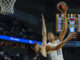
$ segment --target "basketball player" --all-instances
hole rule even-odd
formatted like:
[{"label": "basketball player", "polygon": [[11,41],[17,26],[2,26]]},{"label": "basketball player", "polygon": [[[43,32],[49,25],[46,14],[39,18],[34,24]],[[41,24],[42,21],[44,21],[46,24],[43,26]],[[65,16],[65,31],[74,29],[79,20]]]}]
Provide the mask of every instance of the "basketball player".
[{"label": "basketball player", "polygon": [[[51,32],[48,33],[48,37],[49,43],[46,45],[49,47],[54,47],[60,44],[61,42],[62,44],[60,45],[64,45],[65,43],[65,42],[61,40],[63,40],[67,30],[67,24],[66,13],[68,8],[66,7],[64,2],[60,2],[58,5],[58,10],[62,12],[64,15],[63,28],[61,32],[60,33],[59,37],[55,38],[55,35]],[[55,49],[53,49],[57,51],[48,51],[48,53],[50,60],[64,60],[62,50],[63,49],[60,47],[57,48],[57,49]],[[59,9],[59,5],[62,4],[61,6],[63,10],[63,11]],[[73,35],[77,33],[69,33]],[[71,39],[67,38],[68,39],[70,40]],[[58,49],[58,48],[61,48],[61,49]],[[69,40],[67,40],[67,41],[68,41]]]},{"label": "basketball player", "polygon": [[46,60],[47,55],[46,50],[47,37],[46,36],[46,28],[44,18],[42,14],[42,45],[40,46],[37,42],[32,45],[32,49],[34,53],[32,55],[31,60]]},{"label": "basketball player", "polygon": [[[71,39],[76,36],[75,33],[70,33],[68,37],[62,42],[59,44],[55,46],[50,46],[45,43],[47,43],[46,30],[45,21],[43,15],[42,16],[42,36],[43,42],[42,40],[42,45],[40,46],[37,42],[32,45],[32,49],[34,52],[32,55],[32,56],[31,60],[47,60],[46,56],[47,58],[47,54],[46,53],[53,51],[59,50],[59,49],[63,47],[65,43]],[[54,57],[53,59],[55,59]],[[50,60],[50,59],[49,58],[49,60]]]}]

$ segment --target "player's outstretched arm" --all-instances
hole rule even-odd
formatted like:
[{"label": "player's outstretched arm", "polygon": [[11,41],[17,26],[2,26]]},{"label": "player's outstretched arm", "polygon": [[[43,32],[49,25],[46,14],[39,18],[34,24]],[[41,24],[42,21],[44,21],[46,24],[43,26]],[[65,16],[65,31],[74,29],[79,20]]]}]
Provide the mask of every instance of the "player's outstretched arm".
[{"label": "player's outstretched arm", "polygon": [[47,46],[47,51],[53,51],[58,50],[63,47],[66,43],[67,42],[73,38],[76,38],[77,34],[76,36],[76,33],[70,33],[66,39],[58,45],[55,47],[53,47]]},{"label": "player's outstretched arm", "polygon": [[66,15],[66,11],[62,14],[64,14],[64,18],[62,31],[60,33],[58,39],[61,43],[64,38],[67,30],[67,20]]},{"label": "player's outstretched arm", "polygon": [[46,27],[45,20],[43,14],[42,15],[42,45],[45,46],[46,46],[47,40],[47,36],[45,35],[47,35],[46,31]]},{"label": "player's outstretched arm", "polygon": [[45,20],[43,14],[42,15],[42,40],[41,51],[40,49],[41,54],[45,57],[47,57],[46,48],[47,41],[46,30]]},{"label": "player's outstretched arm", "polygon": [[[67,4],[64,2],[59,2],[57,5],[57,9],[64,15],[63,26],[62,31],[60,33],[59,38],[58,36],[57,40],[60,40],[61,43],[66,33],[67,29],[67,20],[66,15],[68,8]],[[61,7],[63,9],[60,9],[60,5]]]}]

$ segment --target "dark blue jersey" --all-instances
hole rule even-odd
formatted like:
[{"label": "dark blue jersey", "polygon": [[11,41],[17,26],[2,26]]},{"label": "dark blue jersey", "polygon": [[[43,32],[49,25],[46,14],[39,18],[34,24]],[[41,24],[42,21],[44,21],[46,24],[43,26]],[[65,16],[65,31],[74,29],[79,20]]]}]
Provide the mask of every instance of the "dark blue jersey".
[{"label": "dark blue jersey", "polygon": [[41,53],[39,52],[37,53],[33,52],[31,58],[30,56],[30,60],[46,60],[46,57],[43,57]]}]

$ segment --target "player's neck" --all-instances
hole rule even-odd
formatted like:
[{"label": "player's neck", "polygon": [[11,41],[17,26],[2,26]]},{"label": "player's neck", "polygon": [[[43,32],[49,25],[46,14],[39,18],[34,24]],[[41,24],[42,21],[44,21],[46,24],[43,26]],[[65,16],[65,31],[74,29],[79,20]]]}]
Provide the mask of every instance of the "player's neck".
[{"label": "player's neck", "polygon": [[55,41],[52,39],[50,42],[50,43],[55,44]]}]

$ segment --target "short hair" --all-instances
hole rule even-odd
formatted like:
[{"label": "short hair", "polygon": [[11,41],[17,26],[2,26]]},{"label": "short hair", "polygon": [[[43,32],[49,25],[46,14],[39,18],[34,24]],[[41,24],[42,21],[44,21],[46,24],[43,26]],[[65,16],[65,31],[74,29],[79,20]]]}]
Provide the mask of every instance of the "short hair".
[{"label": "short hair", "polygon": [[54,35],[54,36],[56,35],[52,32],[48,32],[49,35],[50,33]]},{"label": "short hair", "polygon": [[48,34],[50,33],[54,33],[52,32],[48,32]]}]

